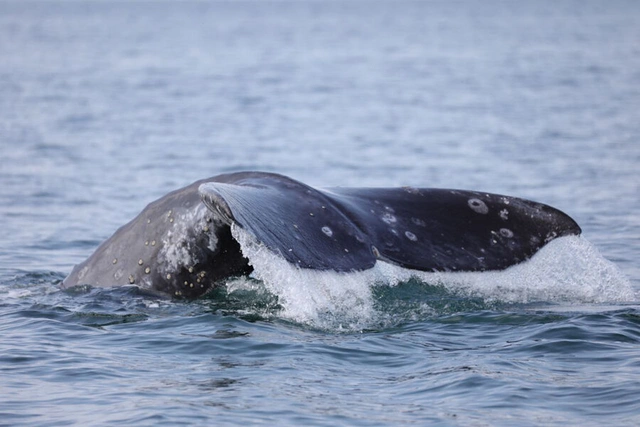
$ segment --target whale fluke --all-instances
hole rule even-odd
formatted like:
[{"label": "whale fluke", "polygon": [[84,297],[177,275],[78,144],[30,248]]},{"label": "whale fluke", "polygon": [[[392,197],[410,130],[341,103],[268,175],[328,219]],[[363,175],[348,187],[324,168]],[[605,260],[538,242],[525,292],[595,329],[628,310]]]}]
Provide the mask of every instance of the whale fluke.
[{"label": "whale fluke", "polygon": [[283,175],[259,172],[243,172],[221,175],[194,183],[153,202],[128,224],[122,227],[64,280],[63,286],[86,284],[101,286],[136,284],[175,295],[191,297],[197,296],[231,276],[251,273],[251,263],[242,255],[242,249],[231,233],[231,226],[239,226],[273,252],[300,268],[343,272],[365,270],[382,261],[421,271],[477,271],[500,270],[527,260],[549,241],[561,236],[581,234],[581,229],[573,219],[553,207],[519,198],[474,191],[407,187],[397,188],[334,188],[316,189]]}]

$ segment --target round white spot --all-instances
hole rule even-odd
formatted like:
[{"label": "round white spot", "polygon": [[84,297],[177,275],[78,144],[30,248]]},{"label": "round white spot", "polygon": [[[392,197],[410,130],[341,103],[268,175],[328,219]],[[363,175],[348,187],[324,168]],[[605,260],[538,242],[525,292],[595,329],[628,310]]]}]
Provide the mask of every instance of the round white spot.
[{"label": "round white spot", "polygon": [[417,237],[413,233],[409,231],[405,231],[405,236],[410,240],[415,242],[416,240],[417,242]]},{"label": "round white spot", "polygon": [[426,227],[426,225],[427,225],[425,221],[419,218],[412,217],[411,221],[415,224],[421,227]]},{"label": "round white spot", "polygon": [[477,213],[482,214],[487,214],[489,210],[486,204],[481,200],[476,198],[473,198],[468,200],[468,204],[471,209]]},{"label": "round white spot", "polygon": [[416,188],[408,186],[404,186],[406,187],[402,187],[404,191],[410,194],[420,194],[420,190]]},{"label": "round white spot", "polygon": [[511,238],[515,235],[514,234],[510,229],[505,228],[501,228],[499,231],[502,236],[507,238]]},{"label": "round white spot", "polygon": [[395,216],[389,213],[385,213],[382,217],[382,221],[388,224],[392,224],[396,222],[397,220]]},{"label": "round white spot", "polygon": [[78,274],[78,280],[81,280],[85,276],[89,269],[89,268],[90,267],[86,266],[82,268]]},{"label": "round white spot", "polygon": [[322,230],[323,233],[329,237],[332,237],[333,233],[331,229],[327,226],[323,226],[321,230]]}]

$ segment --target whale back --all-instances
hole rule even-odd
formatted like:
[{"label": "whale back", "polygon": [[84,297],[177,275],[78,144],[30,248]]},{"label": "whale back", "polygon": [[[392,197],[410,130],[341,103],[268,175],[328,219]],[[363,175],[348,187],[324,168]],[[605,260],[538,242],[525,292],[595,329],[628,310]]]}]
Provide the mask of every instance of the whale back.
[{"label": "whale back", "polygon": [[86,284],[105,287],[124,285],[136,285],[176,296],[192,297],[202,294],[221,279],[231,276],[249,273],[251,269],[241,252],[239,244],[232,238],[229,225],[222,222],[215,213],[209,211],[201,202],[198,187],[203,181],[198,181],[184,188],[174,191],[151,203],[135,218],[117,230],[112,236],[102,243],[88,259],[77,265],[63,282],[64,287]]}]

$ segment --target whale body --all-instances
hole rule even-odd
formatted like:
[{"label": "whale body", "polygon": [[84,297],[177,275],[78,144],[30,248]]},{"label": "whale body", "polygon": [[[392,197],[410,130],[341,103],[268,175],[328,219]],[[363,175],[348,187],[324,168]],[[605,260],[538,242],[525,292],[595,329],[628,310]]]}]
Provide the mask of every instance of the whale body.
[{"label": "whale body", "polygon": [[62,287],[81,285],[103,286],[136,285],[178,297],[195,298],[231,277],[250,274],[252,270],[251,261],[243,255],[241,246],[233,236],[232,227],[240,227],[269,250],[299,268],[343,272],[367,270],[382,261],[421,271],[478,271],[501,270],[529,259],[548,242],[561,236],[581,234],[581,228],[566,214],[550,206],[519,198],[474,191],[408,187],[396,188],[313,188],[286,176],[261,172],[238,172],[205,179],[170,193],[149,205],[135,218],[102,243],[88,259],[76,266],[63,282]]}]

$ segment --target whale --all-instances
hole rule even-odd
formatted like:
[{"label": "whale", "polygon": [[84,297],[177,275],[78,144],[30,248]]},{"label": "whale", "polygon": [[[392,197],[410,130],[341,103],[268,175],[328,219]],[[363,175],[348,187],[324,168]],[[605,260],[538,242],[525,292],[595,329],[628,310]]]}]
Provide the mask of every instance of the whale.
[{"label": "whale", "polygon": [[409,269],[431,272],[477,272],[503,270],[528,260],[551,240],[564,236],[581,234],[581,228],[570,216],[551,206],[520,198],[477,191],[411,187],[385,188],[358,188],[348,187],[314,188],[284,175],[264,172],[235,172],[204,179],[172,192],[151,203],[136,217],[103,242],[86,260],[75,266],[62,283],[63,288],[85,285],[100,287],[133,285],[179,298],[197,298],[234,277],[250,275],[254,269],[233,231],[240,229],[269,251],[297,268],[343,272],[356,272],[373,268],[377,262],[385,262]]}]

